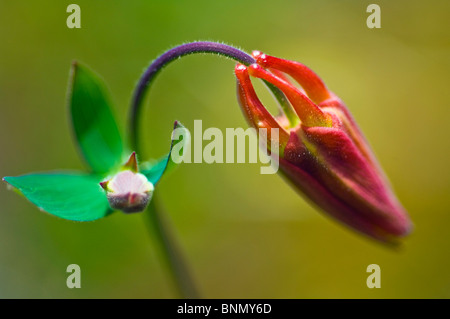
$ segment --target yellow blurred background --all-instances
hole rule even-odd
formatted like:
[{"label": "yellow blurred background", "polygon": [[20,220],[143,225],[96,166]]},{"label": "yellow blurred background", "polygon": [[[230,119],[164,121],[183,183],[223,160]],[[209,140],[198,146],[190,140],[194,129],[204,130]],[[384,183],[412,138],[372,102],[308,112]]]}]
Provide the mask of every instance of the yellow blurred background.
[{"label": "yellow blurred background", "polygon": [[[66,24],[68,1],[0,1],[0,177],[57,169],[85,169],[72,141],[65,100],[70,62],[75,59],[89,66],[104,78],[115,102],[114,110],[124,133],[132,91],[145,66],[165,50],[178,44],[196,40],[224,41],[250,52],[255,49],[277,56],[302,62],[318,73],[330,89],[343,99],[365,133],[402,202],[409,212],[416,227],[399,251],[389,249],[348,230],[309,205],[277,175],[260,175],[259,164],[186,164],[162,180],[157,190],[202,296],[210,298],[450,298],[450,179],[448,165],[450,150],[449,118],[450,30],[448,1],[375,1],[381,8],[381,29],[368,29],[366,7],[374,1],[97,1],[80,0],[82,29],[67,29]],[[118,213],[96,222],[79,223],[62,220],[44,213],[2,184],[0,190],[0,298],[176,298],[172,283],[149,238],[142,216]],[[194,119],[203,119],[203,127],[247,127],[236,100],[233,61],[209,55],[187,57],[170,65],[159,76],[148,96],[144,114],[146,157],[158,157],[168,150],[173,120],[179,120],[192,131]],[[81,267],[81,289],[68,289],[66,267],[73,262]],[[381,266],[381,289],[368,289],[366,267],[374,263]]]}]

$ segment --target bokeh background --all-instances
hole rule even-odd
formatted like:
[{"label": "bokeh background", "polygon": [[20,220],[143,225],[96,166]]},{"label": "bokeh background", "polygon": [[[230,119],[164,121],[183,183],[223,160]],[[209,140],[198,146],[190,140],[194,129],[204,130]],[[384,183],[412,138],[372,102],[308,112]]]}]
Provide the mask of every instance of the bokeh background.
[{"label": "bokeh background", "polygon": [[[202,296],[214,298],[450,298],[450,179],[448,165],[450,153],[449,117],[450,30],[448,1],[374,1],[381,6],[382,29],[368,29],[366,7],[373,1],[104,1],[80,0],[82,29],[68,29],[66,8],[71,1],[0,1],[0,177],[54,169],[85,169],[71,138],[65,99],[70,62],[75,59],[88,65],[104,78],[115,102],[114,111],[124,133],[132,91],[145,66],[160,53],[177,44],[197,40],[224,41],[249,51],[256,49],[308,65],[322,77],[328,86],[345,101],[369,140],[415,225],[414,233],[406,239],[401,251],[392,250],[348,230],[309,205],[277,175],[259,175],[260,164],[186,164],[162,181],[157,190]],[[79,223],[62,220],[41,212],[23,198],[8,190],[3,183],[0,188],[0,298],[171,298],[177,296],[165,265],[161,263],[141,215],[116,214],[96,222]],[[234,62],[216,56],[196,55],[173,63],[161,73],[148,96],[144,113],[146,157],[158,157],[167,151],[173,121],[177,119],[192,129],[194,119],[203,119],[203,127],[247,127],[235,98]],[[82,289],[68,289],[66,267],[73,262],[81,266]],[[368,289],[366,267],[373,262],[381,266],[381,289]],[[260,88],[264,101],[274,104]]]}]

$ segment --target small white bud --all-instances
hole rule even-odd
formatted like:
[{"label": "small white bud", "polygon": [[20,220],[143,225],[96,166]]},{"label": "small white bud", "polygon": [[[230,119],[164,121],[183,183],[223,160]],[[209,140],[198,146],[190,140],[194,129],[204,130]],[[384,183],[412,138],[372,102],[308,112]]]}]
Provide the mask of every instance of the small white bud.
[{"label": "small white bud", "polygon": [[153,184],[142,174],[133,172],[130,169],[117,173],[112,179],[99,183],[105,190],[110,205],[112,209],[116,209],[128,213],[141,212],[146,208],[152,196],[154,188]]}]

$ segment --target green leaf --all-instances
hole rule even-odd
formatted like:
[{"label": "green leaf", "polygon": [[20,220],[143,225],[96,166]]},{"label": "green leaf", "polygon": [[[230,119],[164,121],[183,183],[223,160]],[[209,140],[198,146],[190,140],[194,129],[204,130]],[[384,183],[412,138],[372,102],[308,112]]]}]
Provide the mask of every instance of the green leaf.
[{"label": "green leaf", "polygon": [[110,108],[111,102],[101,79],[87,68],[74,62],[72,69],[71,76],[71,82],[69,86],[68,100],[73,128],[79,147],[84,158],[91,168],[94,173],[105,173],[119,165],[122,159],[123,151],[123,143],[115,120]]},{"label": "green leaf", "polygon": [[[141,173],[147,177],[150,182],[154,185],[160,180],[164,173],[171,171],[182,159],[186,154],[185,149],[189,147],[190,139],[190,134],[188,130],[180,123],[177,120],[174,124],[174,129],[172,133],[172,139],[170,148],[169,153],[161,158],[153,164],[153,165],[149,163],[150,167],[146,167],[142,169]],[[174,162],[172,156],[172,152],[174,152],[173,156],[177,159],[177,163]]]},{"label": "green leaf", "polygon": [[77,221],[92,221],[104,217],[112,212],[109,205],[106,195],[99,184],[100,178],[92,175],[88,175],[72,173],[50,172],[48,173],[42,173],[30,174],[14,177],[4,177],[3,180],[13,186],[31,202],[40,209],[61,218]]}]

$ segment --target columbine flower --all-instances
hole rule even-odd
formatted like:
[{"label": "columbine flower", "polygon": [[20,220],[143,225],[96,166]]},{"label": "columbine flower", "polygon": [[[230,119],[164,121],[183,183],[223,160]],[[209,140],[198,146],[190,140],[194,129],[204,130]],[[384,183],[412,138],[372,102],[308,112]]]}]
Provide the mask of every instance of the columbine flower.
[{"label": "columbine flower", "polygon": [[[274,57],[256,51],[252,53],[256,63],[246,66],[239,63],[234,70],[238,80],[238,99],[246,117],[250,124],[257,128],[279,128],[280,169],[290,182],[313,202],[338,220],[357,230],[382,241],[392,241],[396,238],[407,234],[412,226],[406,212],[397,199],[370,148],[347,108],[337,96],[328,90],[320,78],[303,64]],[[251,83],[250,76],[262,79],[281,90],[287,99],[282,106],[285,113],[275,118],[267,111],[258,98]],[[301,89],[289,80],[287,74],[300,84]]]},{"label": "columbine flower", "polygon": [[[127,151],[122,140],[115,120],[110,108],[111,103],[101,80],[86,68],[74,63],[71,75],[71,84],[68,98],[74,135],[75,139],[84,158],[91,169],[91,174],[76,172],[59,172],[35,173],[14,177],[4,177],[3,179],[34,204],[42,210],[62,218],[79,221],[90,221],[105,217],[117,209],[127,213],[143,211],[151,199],[155,186],[172,162],[170,158],[171,153],[152,163],[144,163],[139,166],[136,157],[136,153]],[[180,123],[175,122],[174,129],[186,130]],[[184,139],[179,143],[185,143],[189,141]],[[172,140],[171,150],[174,144]],[[127,153],[129,158],[125,160]]]}]

